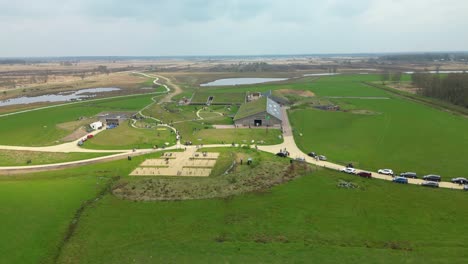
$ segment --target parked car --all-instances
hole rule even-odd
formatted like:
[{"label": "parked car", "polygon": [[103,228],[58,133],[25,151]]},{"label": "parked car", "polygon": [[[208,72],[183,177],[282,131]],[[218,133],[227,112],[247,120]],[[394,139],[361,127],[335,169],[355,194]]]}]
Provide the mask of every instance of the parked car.
[{"label": "parked car", "polygon": [[276,155],[280,157],[287,157],[287,153],[283,152],[278,152]]},{"label": "parked car", "polygon": [[350,174],[356,174],[356,170],[353,168],[351,168],[347,167],[342,169],[339,171],[344,172]]},{"label": "parked car", "polygon": [[421,183],[421,186],[431,187],[435,188],[439,187],[439,183],[434,181],[423,181],[425,182]]},{"label": "parked car", "polygon": [[370,172],[364,171],[360,171],[362,172],[358,172],[357,175],[363,177],[368,178],[372,178],[372,173]]},{"label": "parked car", "polygon": [[441,181],[441,177],[440,175],[428,174],[430,175],[426,175],[422,178],[426,181],[430,181],[439,182]]},{"label": "parked car", "polygon": [[88,136],[87,134],[87,139],[90,139],[94,137],[94,135],[90,134]]},{"label": "parked car", "polygon": [[453,183],[462,184],[466,184],[468,183],[468,179],[460,177],[456,178],[452,178],[451,181]]},{"label": "parked car", "polygon": [[303,157],[298,157],[296,158],[295,159],[295,160],[301,162],[305,162],[305,158]]},{"label": "parked car", "polygon": [[400,173],[400,175],[401,177],[410,178],[416,179],[417,178],[417,174],[414,172],[403,172],[405,173]]},{"label": "parked car", "polygon": [[463,190],[468,191],[468,185],[464,185]]},{"label": "parked car", "polygon": [[308,152],[308,156],[312,157],[313,158],[314,158],[318,155],[314,152],[310,152],[309,154]]},{"label": "parked car", "polygon": [[391,180],[396,183],[408,184],[408,179],[404,177],[402,177],[396,176],[398,177],[395,177]]},{"label": "parked car", "polygon": [[327,159],[327,157],[323,155],[319,155],[318,158],[318,159],[322,161],[326,161]]},{"label": "parked car", "polygon": [[389,169],[379,169],[378,172],[380,174],[389,175],[393,176],[394,174],[393,170]]}]

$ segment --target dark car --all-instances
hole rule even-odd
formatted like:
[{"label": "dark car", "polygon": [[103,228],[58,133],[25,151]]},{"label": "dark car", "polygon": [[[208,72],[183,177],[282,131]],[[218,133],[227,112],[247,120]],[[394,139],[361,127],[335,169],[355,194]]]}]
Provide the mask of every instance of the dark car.
[{"label": "dark car", "polygon": [[453,183],[462,184],[467,184],[468,182],[468,180],[466,178],[458,177],[459,178],[455,178],[451,179],[452,184]]},{"label": "dark car", "polygon": [[421,186],[423,186],[437,188],[439,187],[439,183],[434,181],[423,181],[425,182],[421,183]]},{"label": "dark car", "polygon": [[408,179],[404,177],[396,177],[391,180],[396,183],[408,184]]},{"label": "dark car", "polygon": [[308,152],[308,156],[312,157],[313,158],[314,158],[318,155],[314,152],[310,152],[309,154]]},{"label": "dark car", "polygon": [[362,172],[358,172],[357,175],[363,177],[368,178],[372,178],[372,174],[371,172],[361,171]]},{"label": "dark car", "polygon": [[430,175],[426,175],[422,178],[427,181],[439,182],[441,181],[441,177],[440,175],[428,174]]},{"label": "dark car", "polygon": [[278,152],[276,155],[280,157],[287,157],[287,153],[282,152]]},{"label": "dark car", "polygon": [[417,174],[414,172],[403,172],[405,173],[400,173],[400,175],[401,177],[410,178],[416,179],[417,178]]}]

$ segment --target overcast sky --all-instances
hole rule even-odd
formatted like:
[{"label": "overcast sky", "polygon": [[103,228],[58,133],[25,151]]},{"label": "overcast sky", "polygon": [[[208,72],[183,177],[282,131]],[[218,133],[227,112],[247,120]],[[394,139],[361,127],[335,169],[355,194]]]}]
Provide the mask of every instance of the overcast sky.
[{"label": "overcast sky", "polygon": [[358,53],[424,51],[468,51],[468,0],[462,0],[253,0],[13,0],[0,0],[0,53],[0,57],[23,56],[128,56],[221,55],[300,54],[333,53]]}]

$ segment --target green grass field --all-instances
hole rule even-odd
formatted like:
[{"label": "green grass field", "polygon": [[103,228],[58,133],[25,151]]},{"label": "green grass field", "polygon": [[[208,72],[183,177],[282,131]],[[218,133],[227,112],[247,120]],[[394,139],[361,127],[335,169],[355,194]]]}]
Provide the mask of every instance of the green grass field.
[{"label": "green grass field", "polygon": [[[463,117],[451,114],[394,96],[382,90],[367,86],[358,82],[360,76],[341,76],[330,78],[321,78],[310,90],[322,96],[368,96],[389,97],[389,100],[341,99],[331,99],[336,103],[354,111],[359,110],[369,110],[372,114],[358,114],[351,112],[333,112],[310,109],[297,109],[290,112],[290,118],[294,128],[296,142],[304,152],[314,151],[325,154],[330,160],[345,164],[351,162],[360,167],[366,169],[393,168],[396,172],[411,171],[417,171],[420,175],[432,173],[446,175],[445,181],[450,177],[466,177],[466,157],[468,157],[468,121]],[[299,133],[303,134],[302,138]]]},{"label": "green grass field", "polygon": [[113,129],[106,130],[98,134],[93,138],[85,142],[83,146],[84,148],[95,149],[117,149],[117,150],[138,148],[136,149],[151,148],[156,145],[159,147],[163,146],[167,141],[170,145],[174,145],[176,142],[175,136],[172,134],[170,129],[164,128],[149,129],[141,128],[139,129],[131,127],[130,122],[132,121],[128,121]]},{"label": "green grass field", "polygon": [[54,145],[60,143],[60,139],[68,135],[70,132],[64,129],[59,129],[56,125],[77,120],[81,117],[91,117],[103,111],[137,111],[150,103],[152,95],[142,95],[133,97],[113,99],[91,102],[84,102],[70,105],[34,111],[10,116],[0,117],[0,144],[7,145],[34,146]]},{"label": "green grass field", "polygon": [[[213,104],[243,104],[245,101],[245,92],[241,92],[235,91],[222,93],[216,92],[207,91],[203,90],[204,91],[199,91],[195,92],[191,101],[192,104],[205,104],[210,96],[214,96],[212,103]],[[217,90],[212,90],[215,91]]]},{"label": "green grass field", "polygon": [[0,240],[1,263],[52,263],[58,247],[75,212],[84,201],[92,198],[105,183],[107,179],[100,179],[93,176],[81,175],[77,177],[69,177],[62,171],[59,178],[43,177],[25,179],[10,179],[3,176],[0,180],[0,221],[2,228]]},{"label": "green grass field", "polygon": [[[182,142],[188,141],[192,141],[193,144],[220,144],[223,142],[226,144],[230,144],[233,142],[237,144],[250,144],[271,145],[280,144],[283,140],[279,137],[281,133],[279,129],[237,129],[234,128],[230,129],[222,129],[206,128],[201,124],[194,122],[185,123],[175,124],[175,126],[180,132],[182,136]],[[253,139],[255,143],[251,143]]]},{"label": "green grass field", "polygon": [[[24,166],[56,163],[73,161],[87,159],[109,155],[113,153],[62,153],[46,152],[26,151],[0,150],[0,166]],[[29,164],[28,161],[32,161]]]},{"label": "green grass field", "polygon": [[[467,230],[468,213],[464,208],[467,198],[465,193],[459,191],[426,189],[416,186],[399,185],[377,180],[367,180],[324,170],[263,192],[247,194],[224,199],[166,202],[131,202],[108,195],[85,213],[74,236],[61,255],[59,263],[106,263],[127,262],[146,263],[164,262],[217,263],[221,262],[238,263],[266,262],[273,263],[310,263],[311,258],[318,263],[462,263],[468,256],[465,248],[468,238],[463,235]],[[359,185],[359,189],[342,189],[335,186],[340,178]]]}]

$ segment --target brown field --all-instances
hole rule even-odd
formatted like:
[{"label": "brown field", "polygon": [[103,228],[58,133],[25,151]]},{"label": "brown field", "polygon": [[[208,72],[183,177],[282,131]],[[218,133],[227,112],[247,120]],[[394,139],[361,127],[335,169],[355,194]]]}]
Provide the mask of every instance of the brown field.
[{"label": "brown field", "polygon": [[314,97],[315,95],[313,92],[305,90],[301,90],[287,89],[282,89],[274,91],[281,95],[291,95],[291,94],[303,97]]}]

